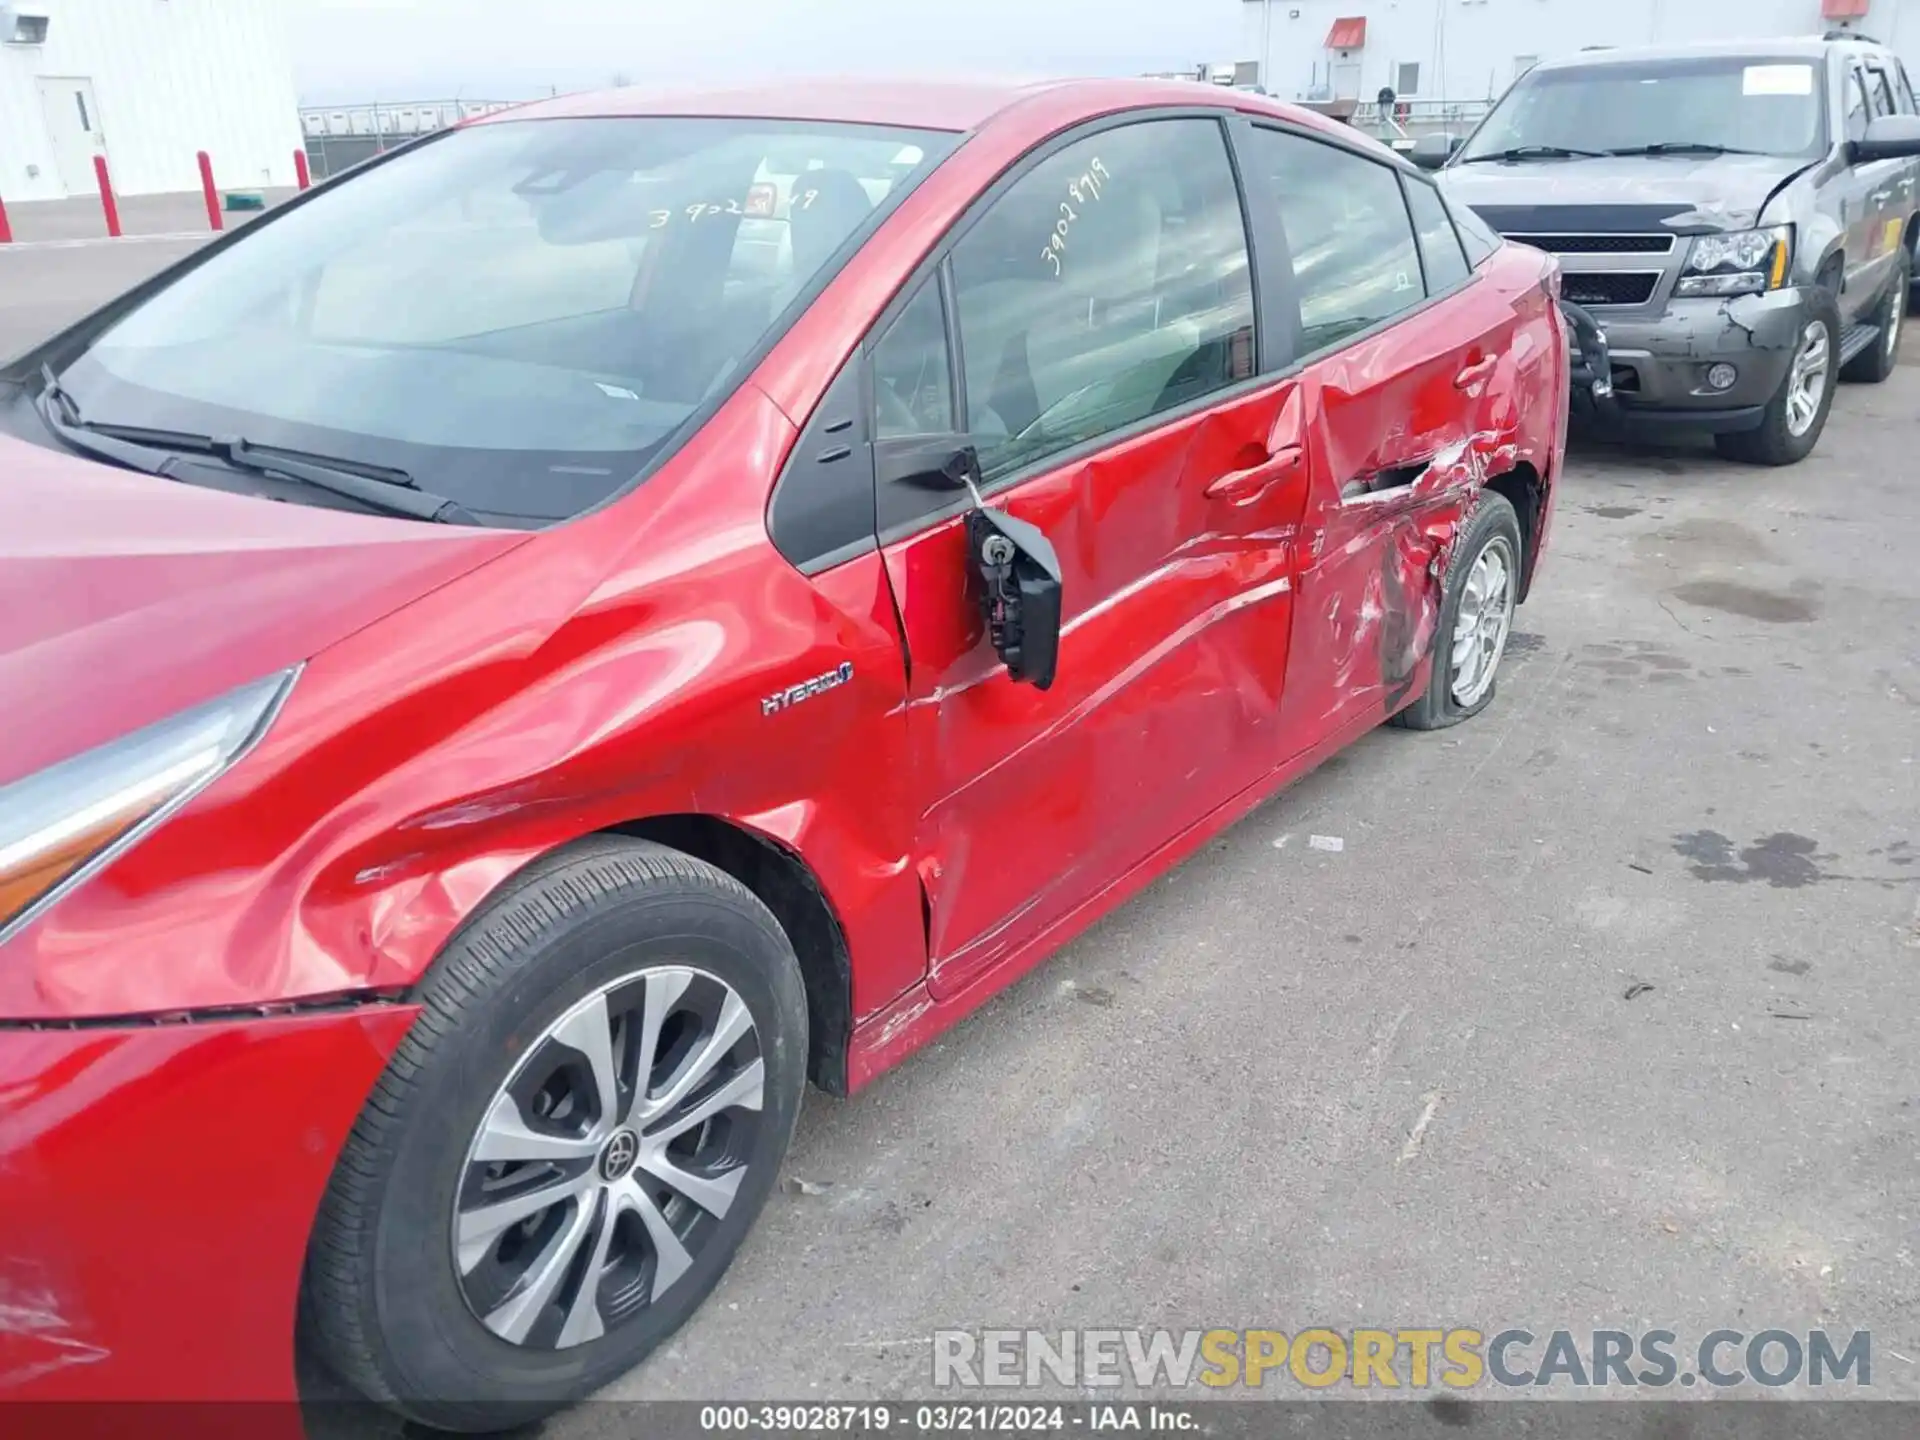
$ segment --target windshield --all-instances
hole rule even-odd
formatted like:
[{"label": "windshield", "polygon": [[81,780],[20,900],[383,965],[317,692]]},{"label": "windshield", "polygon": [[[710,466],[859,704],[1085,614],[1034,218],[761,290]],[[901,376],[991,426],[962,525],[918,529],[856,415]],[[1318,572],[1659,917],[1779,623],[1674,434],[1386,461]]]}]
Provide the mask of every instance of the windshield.
[{"label": "windshield", "polygon": [[797,297],[950,149],[958,136],[860,126],[778,121],[649,117],[498,122],[456,131],[345,180],[253,230],[109,327],[59,379],[89,424],[224,436],[400,471],[492,524],[555,522],[600,502],[662,454],[688,417],[732,386],[756,351],[786,324]]},{"label": "windshield", "polygon": [[1696,144],[1810,159],[1825,152],[1824,100],[1819,67],[1811,61],[1712,57],[1535,70],[1515,84],[1460,153],[1456,163],[1524,147],[1545,147],[1583,152],[1605,152],[1671,144]]}]

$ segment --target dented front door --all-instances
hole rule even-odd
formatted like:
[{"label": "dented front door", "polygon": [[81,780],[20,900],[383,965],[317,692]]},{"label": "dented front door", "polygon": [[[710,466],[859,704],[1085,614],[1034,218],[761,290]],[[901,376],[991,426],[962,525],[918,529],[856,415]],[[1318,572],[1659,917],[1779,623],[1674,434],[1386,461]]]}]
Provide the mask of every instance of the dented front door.
[{"label": "dented front door", "polygon": [[[943,281],[951,327],[929,322],[925,334],[958,336],[969,430],[979,446],[986,502],[1038,527],[1052,543],[1062,572],[1063,621],[1056,680],[1046,692],[1013,680],[989,643],[964,544],[963,500],[947,500],[924,521],[894,519],[926,506],[883,485],[878,502],[885,560],[909,656],[909,731],[921,804],[917,861],[926,897],[933,992],[944,999],[1023,950],[1219,805],[1272,770],[1289,637],[1294,529],[1306,498],[1306,420],[1296,379],[1259,377],[1247,240],[1223,133],[1215,120],[1180,118],[1104,127],[1036,162],[956,244]],[[894,359],[891,333],[873,352],[881,432],[945,366],[936,338]]]}]

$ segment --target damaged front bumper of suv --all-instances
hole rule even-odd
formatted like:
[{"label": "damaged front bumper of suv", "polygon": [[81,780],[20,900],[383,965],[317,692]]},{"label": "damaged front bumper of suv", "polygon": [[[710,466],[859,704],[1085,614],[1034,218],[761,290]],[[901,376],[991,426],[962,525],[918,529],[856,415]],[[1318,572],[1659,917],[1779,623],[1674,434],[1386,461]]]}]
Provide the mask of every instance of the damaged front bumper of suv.
[{"label": "damaged front bumper of suv", "polygon": [[1657,317],[1602,320],[1578,305],[1563,301],[1573,348],[1573,411],[1578,417],[1608,428],[1637,429],[1659,426],[1728,433],[1756,428],[1789,371],[1805,323],[1807,296],[1803,289],[1789,288],[1768,293],[1726,298],[1673,300]]}]

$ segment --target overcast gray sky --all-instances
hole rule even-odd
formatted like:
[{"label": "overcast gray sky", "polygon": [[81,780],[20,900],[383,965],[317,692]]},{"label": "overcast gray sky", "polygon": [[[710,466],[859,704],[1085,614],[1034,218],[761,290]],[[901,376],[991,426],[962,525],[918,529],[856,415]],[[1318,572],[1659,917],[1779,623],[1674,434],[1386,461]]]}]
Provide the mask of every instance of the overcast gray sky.
[{"label": "overcast gray sky", "polygon": [[785,73],[872,73],[1029,75],[1134,73],[1236,58],[1239,18],[1237,0],[680,0],[289,0],[301,98],[319,103],[452,96],[515,98],[606,84],[617,73],[639,83],[749,80]]}]

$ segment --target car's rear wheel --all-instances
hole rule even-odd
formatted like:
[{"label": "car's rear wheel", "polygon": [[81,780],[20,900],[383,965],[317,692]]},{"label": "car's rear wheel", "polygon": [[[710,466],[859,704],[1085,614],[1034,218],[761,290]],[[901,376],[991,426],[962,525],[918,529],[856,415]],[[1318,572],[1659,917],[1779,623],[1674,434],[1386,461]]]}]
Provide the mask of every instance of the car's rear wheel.
[{"label": "car's rear wheel", "polygon": [[1483,490],[1471,518],[1460,530],[1443,597],[1435,639],[1431,675],[1419,699],[1391,719],[1394,724],[1419,731],[1445,728],[1476,715],[1492,702],[1518,599],[1523,552],[1520,530],[1513,507],[1503,495]]},{"label": "car's rear wheel", "polygon": [[422,1422],[451,1429],[484,1430],[525,1423],[590,1394],[641,1360],[692,1313],[716,1284],[771,1190],[797,1114],[804,1077],[808,1019],[798,962],[775,919],[746,888],[715,868],[646,842],[601,838],[534,866],[452,943],[420,989],[424,1009],[369,1101],[341,1156],[310,1247],[305,1296],[307,1328],[322,1359],[359,1390]]}]

